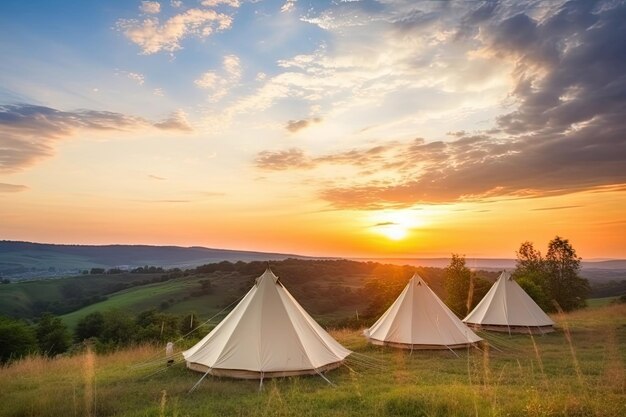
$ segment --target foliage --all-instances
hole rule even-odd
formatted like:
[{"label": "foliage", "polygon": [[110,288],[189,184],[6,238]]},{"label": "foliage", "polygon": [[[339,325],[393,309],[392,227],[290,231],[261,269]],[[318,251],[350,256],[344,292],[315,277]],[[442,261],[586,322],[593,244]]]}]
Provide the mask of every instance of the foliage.
[{"label": "foliage", "polygon": [[528,288],[528,293],[543,310],[551,312],[556,310],[557,305],[565,311],[570,311],[585,306],[585,299],[590,295],[590,287],[587,280],[579,276],[581,258],[577,256],[576,252],[568,240],[557,236],[548,244],[548,251],[545,258],[536,250],[531,242],[523,242],[517,253],[517,263],[514,275],[518,283],[525,285],[524,289]]},{"label": "foliage", "polygon": [[61,320],[61,319],[49,313],[44,313],[37,324],[36,333],[39,349],[44,355],[53,356],[64,352],[69,348],[71,341],[71,335],[65,324]]},{"label": "foliage", "polygon": [[152,341],[165,342],[177,339],[180,334],[179,331],[179,325],[180,319],[174,315],[158,312],[154,309],[140,313],[136,320],[137,328],[138,326],[137,333],[135,340],[140,341]]},{"label": "foliage", "polygon": [[452,254],[451,260],[449,265],[445,270],[446,303],[450,309],[458,315],[462,317],[466,316],[469,311],[468,301],[470,301],[470,287],[472,275],[470,270],[466,265],[465,255]]},{"label": "foliage", "polygon": [[464,255],[452,254],[450,264],[445,268],[444,279],[444,285],[446,292],[445,300],[448,307],[460,317],[465,317],[480,301],[488,291],[493,283],[477,275],[476,272],[470,270],[466,265],[466,261]]},{"label": "foliage", "polygon": [[551,311],[555,308],[549,308],[551,303],[542,287],[538,285],[532,280],[526,277],[522,277],[515,280],[525,292],[545,311]]},{"label": "foliage", "polygon": [[190,337],[200,336],[202,332],[202,328],[198,327],[202,323],[194,311],[181,317],[179,323],[179,331],[181,336],[186,335]]},{"label": "foliage", "polygon": [[104,324],[102,332],[98,337],[99,340],[105,344],[117,346],[127,346],[131,344],[135,337],[136,333],[136,326],[135,321],[131,314],[127,312],[119,310],[110,310],[103,313],[104,315]]},{"label": "foliage", "polygon": [[100,337],[104,331],[105,321],[104,315],[98,311],[93,313],[89,314],[79,321],[74,331],[75,341],[80,342],[84,340],[96,337]]},{"label": "foliage", "polygon": [[564,311],[570,311],[585,306],[585,301],[591,291],[587,280],[579,276],[581,258],[577,256],[576,252],[568,240],[556,236],[549,244],[546,259],[546,268],[550,277],[549,284],[550,293],[552,297]]},{"label": "foliage", "polygon": [[38,352],[37,341],[33,328],[23,321],[0,316],[0,364],[4,363],[12,359],[18,359],[28,354]]},{"label": "foliage", "polygon": [[118,310],[111,310],[91,313],[79,320],[75,330],[75,340],[79,342],[89,339],[96,341],[96,349],[101,352],[138,343],[149,342],[165,342],[177,339],[181,334],[181,318],[177,316],[151,309],[140,313],[135,317],[124,311]]}]

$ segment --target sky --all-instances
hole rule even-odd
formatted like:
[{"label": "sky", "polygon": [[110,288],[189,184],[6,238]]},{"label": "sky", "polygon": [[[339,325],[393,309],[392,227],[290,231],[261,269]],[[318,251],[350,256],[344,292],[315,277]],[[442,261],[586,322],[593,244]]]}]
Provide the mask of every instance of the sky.
[{"label": "sky", "polygon": [[164,244],[293,253],[317,256],[378,257],[436,257],[459,253],[471,257],[513,257],[521,242],[530,241],[544,253],[549,240],[558,235],[568,239],[584,259],[626,257],[626,1],[511,1],[294,0],[40,1],[2,0],[0,10],[0,239],[56,243],[103,244],[115,243]]}]

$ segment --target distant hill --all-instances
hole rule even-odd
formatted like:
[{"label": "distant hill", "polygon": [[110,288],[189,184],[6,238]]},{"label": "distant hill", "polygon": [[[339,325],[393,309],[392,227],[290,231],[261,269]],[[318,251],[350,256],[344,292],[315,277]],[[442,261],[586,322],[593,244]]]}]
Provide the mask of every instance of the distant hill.
[{"label": "distant hill", "polygon": [[[392,264],[442,268],[447,266],[450,262],[450,258],[353,258],[353,260],[392,263]],[[493,270],[500,270],[504,269],[511,270],[515,268],[516,260],[504,258],[473,258],[467,257],[466,262],[467,266],[472,269]],[[581,261],[582,270],[600,269],[598,270],[626,270],[626,260],[620,259],[615,260]]]},{"label": "distant hill", "polygon": [[177,267],[182,268],[194,267],[199,265],[224,261],[241,261],[248,262],[252,261],[281,260],[289,258],[308,258],[300,255],[218,249],[199,247],[161,246],[139,245],[70,245],[48,244],[13,241],[0,241],[0,276],[17,279],[42,278],[75,274],[85,269],[96,268],[111,268],[118,267],[126,269],[147,265],[169,268]]},{"label": "distant hill", "polygon": [[[192,268],[200,265],[224,261],[236,262],[267,261],[277,261],[290,258],[301,259],[326,259],[293,254],[259,252],[195,247],[136,245],[72,245],[48,244],[13,241],[0,241],[0,276],[15,280],[58,277],[77,274],[86,269],[97,268],[114,268],[129,269],[146,265],[168,268]],[[582,261],[583,276],[594,282],[620,281],[626,278],[626,260]],[[352,258],[352,260],[363,262],[370,261],[390,264],[442,268],[449,264],[449,258]],[[504,269],[512,270],[515,266],[515,260],[503,258],[467,258],[467,266],[475,270],[496,271]]]}]

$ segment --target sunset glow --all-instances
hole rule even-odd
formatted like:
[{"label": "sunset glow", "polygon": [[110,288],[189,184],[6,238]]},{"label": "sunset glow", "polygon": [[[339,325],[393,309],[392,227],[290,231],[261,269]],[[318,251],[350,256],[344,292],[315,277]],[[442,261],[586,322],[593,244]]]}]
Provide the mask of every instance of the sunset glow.
[{"label": "sunset glow", "polygon": [[346,257],[447,256],[454,251],[476,257],[513,257],[520,243],[530,239],[541,249],[556,234],[568,238],[584,258],[626,258],[626,122],[623,89],[626,70],[626,37],[620,17],[626,13],[624,2],[571,3],[564,2],[310,1],[191,1],[33,2],[6,1],[0,7],[0,239],[83,244],[122,243],[168,244]]}]

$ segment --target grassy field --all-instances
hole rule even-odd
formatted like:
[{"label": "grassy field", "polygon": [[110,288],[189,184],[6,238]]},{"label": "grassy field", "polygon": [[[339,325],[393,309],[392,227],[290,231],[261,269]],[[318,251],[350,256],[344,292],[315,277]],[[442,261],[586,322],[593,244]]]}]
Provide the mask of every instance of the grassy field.
[{"label": "grassy field", "polygon": [[[73,329],[81,318],[93,312],[114,309],[125,310],[135,314],[151,309],[156,308],[168,313],[183,315],[193,312],[202,319],[207,319],[249,291],[255,277],[243,275],[235,272],[215,272],[210,274],[197,274],[164,282],[155,283],[134,287],[108,295],[106,300],[85,307],[61,316],[66,325]],[[338,303],[319,292],[333,285],[342,287],[360,288],[367,277],[356,274],[346,274],[339,276],[327,276],[316,278],[315,287],[309,290],[306,283],[287,281],[293,295],[302,301],[303,306],[322,322],[355,315],[356,310],[365,310],[369,300],[360,298]],[[193,292],[198,290],[202,281],[209,279],[213,289],[210,295],[192,296]]]},{"label": "grassy field", "polygon": [[79,295],[84,298],[89,297],[106,295],[116,291],[116,285],[138,285],[144,281],[158,278],[163,274],[135,274],[126,273],[118,274],[82,275],[64,278],[21,282],[0,286],[0,315],[28,318],[32,317],[37,313],[37,303],[67,303],[71,301],[66,292],[73,291],[73,295]]},{"label": "grassy field", "polygon": [[0,370],[0,416],[251,416],[590,416],[605,417],[626,415],[626,305],[609,305],[555,317],[560,329],[552,334],[536,337],[520,335],[482,334],[489,343],[481,350],[459,351],[458,357],[447,351],[420,351],[410,352],[369,345],[357,330],[336,330],[331,333],[343,344],[356,352],[346,366],[326,374],[334,386],[317,377],[301,377],[267,380],[260,392],[258,382],[207,377],[194,393],[187,393],[202,374],[187,371],[181,363],[167,369],[160,364],[141,368],[135,366],[161,353],[158,347],[142,346],[98,357],[88,352],[50,360],[36,357],[23,360]]},{"label": "grassy field", "polygon": [[598,298],[588,299],[587,302],[588,307],[593,308],[602,307],[608,305],[615,300],[619,298],[618,296],[614,296],[610,297]]}]

